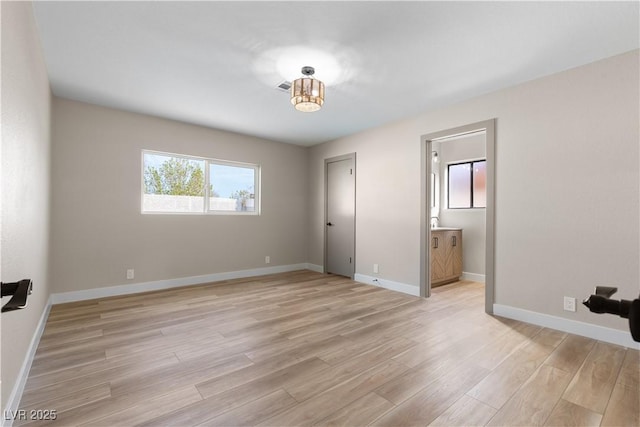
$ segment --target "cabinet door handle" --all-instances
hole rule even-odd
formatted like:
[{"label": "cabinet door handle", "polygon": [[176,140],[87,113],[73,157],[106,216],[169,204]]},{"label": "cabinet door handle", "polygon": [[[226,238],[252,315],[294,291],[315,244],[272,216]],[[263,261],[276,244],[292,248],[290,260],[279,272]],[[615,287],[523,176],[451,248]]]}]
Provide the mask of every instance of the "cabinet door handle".
[{"label": "cabinet door handle", "polygon": [[436,249],[438,248],[438,237],[433,237],[433,248]]},{"label": "cabinet door handle", "polygon": [[452,236],[452,246],[455,246],[453,247],[457,246],[457,239],[456,237],[458,236]]}]

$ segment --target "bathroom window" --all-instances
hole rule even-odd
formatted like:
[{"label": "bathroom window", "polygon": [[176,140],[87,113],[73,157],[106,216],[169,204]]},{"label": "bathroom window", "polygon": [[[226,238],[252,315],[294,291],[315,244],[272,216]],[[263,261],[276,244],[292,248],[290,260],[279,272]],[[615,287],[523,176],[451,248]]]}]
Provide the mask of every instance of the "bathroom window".
[{"label": "bathroom window", "polygon": [[144,150],[143,154],[142,175],[142,213],[259,215],[260,165],[202,158],[184,155],[149,151]]},{"label": "bathroom window", "polygon": [[486,160],[473,161],[448,165],[448,209],[454,209],[486,208]]}]

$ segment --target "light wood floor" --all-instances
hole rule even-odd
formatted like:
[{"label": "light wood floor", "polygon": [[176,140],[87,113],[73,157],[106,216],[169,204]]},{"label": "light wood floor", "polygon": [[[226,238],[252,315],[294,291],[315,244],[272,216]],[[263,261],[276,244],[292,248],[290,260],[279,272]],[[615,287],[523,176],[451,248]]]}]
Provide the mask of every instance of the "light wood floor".
[{"label": "light wood floor", "polygon": [[432,298],[427,300],[361,284],[339,277],[303,271],[156,292],[53,306],[32,367],[21,404],[22,410],[57,410],[57,420],[30,424],[45,425],[155,425],[259,425],[266,426],[305,425],[373,425],[377,426],[452,425],[639,425],[640,352],[483,313],[483,285],[471,282],[460,282],[435,289]]}]

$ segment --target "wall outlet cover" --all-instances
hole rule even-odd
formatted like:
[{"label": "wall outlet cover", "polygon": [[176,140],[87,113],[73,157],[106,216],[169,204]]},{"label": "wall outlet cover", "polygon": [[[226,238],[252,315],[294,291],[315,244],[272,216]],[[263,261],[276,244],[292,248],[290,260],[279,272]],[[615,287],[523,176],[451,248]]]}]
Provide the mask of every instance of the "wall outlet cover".
[{"label": "wall outlet cover", "polygon": [[564,309],[565,311],[576,312],[576,299],[572,297],[566,297],[565,295],[564,300]]},{"label": "wall outlet cover", "polygon": [[134,274],[134,269],[127,269],[126,274],[126,278],[130,280],[133,279],[134,279],[135,275]]}]

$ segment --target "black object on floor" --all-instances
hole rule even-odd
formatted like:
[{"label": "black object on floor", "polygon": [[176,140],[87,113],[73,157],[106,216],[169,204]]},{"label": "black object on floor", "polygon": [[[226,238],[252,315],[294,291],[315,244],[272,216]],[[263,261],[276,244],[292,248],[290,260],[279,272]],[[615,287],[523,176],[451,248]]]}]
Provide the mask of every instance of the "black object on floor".
[{"label": "black object on floor", "polygon": [[2,307],[1,312],[6,312],[24,308],[27,306],[27,298],[32,292],[33,287],[31,279],[24,279],[17,282],[9,283],[0,283],[1,293],[1,297],[13,295],[9,302]]}]

